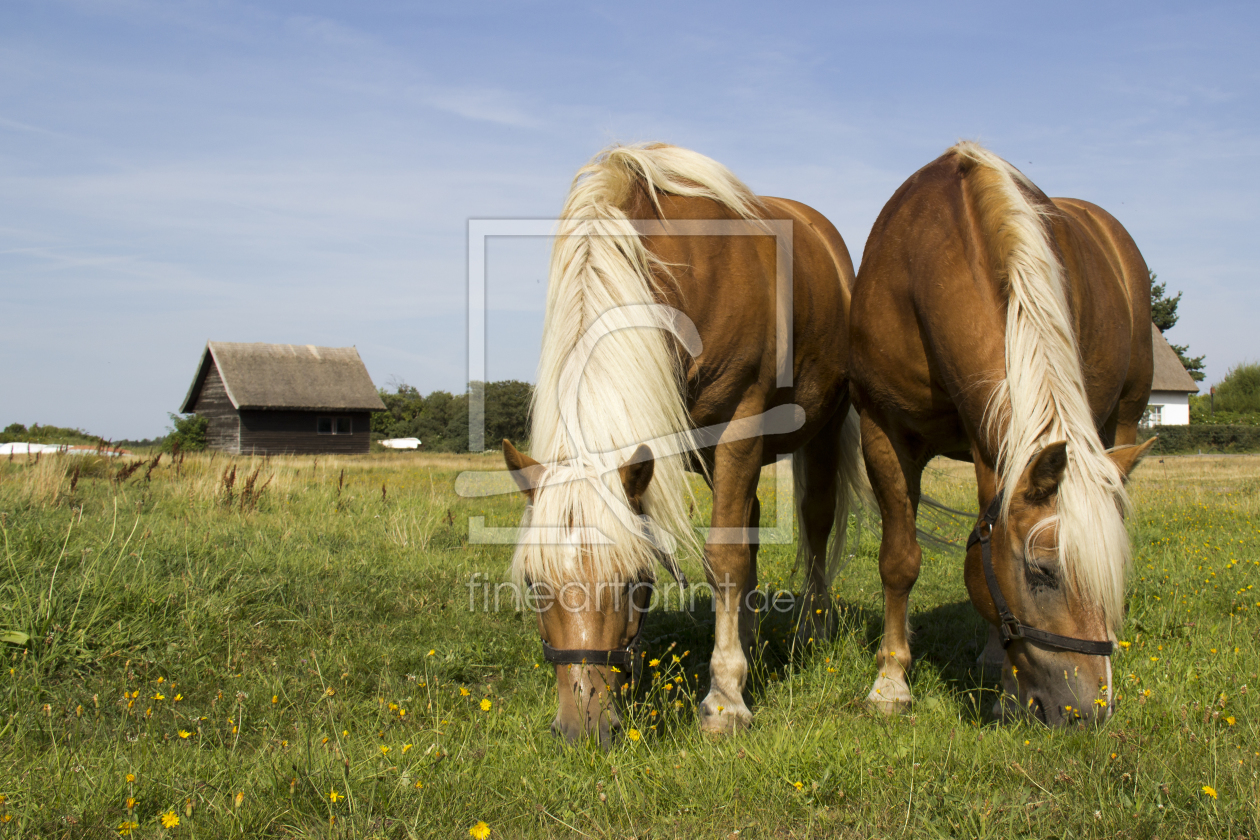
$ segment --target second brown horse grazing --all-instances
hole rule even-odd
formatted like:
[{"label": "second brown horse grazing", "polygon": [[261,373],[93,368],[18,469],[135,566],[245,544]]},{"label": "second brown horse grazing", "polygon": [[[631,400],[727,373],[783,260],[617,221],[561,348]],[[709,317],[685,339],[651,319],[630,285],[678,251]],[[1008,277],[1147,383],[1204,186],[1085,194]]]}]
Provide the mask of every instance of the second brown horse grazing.
[{"label": "second brown horse grazing", "polygon": [[761,469],[780,454],[802,451],[794,463],[808,593],[805,633],[827,616],[827,565],[841,553],[842,539],[824,551],[835,520],[842,536],[857,462],[856,418],[848,407],[846,326],[853,267],[840,235],[820,214],[794,201],[756,197],[725,168],[701,155],[676,147],[657,145],[607,149],[578,173],[565,206],[553,251],[531,437],[534,459],[504,443],[505,460],[529,500],[512,570],[535,593],[545,660],[555,665],[560,707],[552,729],[570,739],[591,733],[607,746],[620,725],[615,699],[631,668],[658,559],[673,540],[685,547],[696,540],[689,516],[687,468],[700,468],[713,488],[713,512],[703,556],[716,612],[710,691],[698,708],[701,729],[727,732],[752,720],[743,695],[748,668],[760,509],[756,492]]},{"label": "second brown horse grazing", "polygon": [[915,529],[922,469],[937,454],[974,462],[982,518],[966,555],[965,580],[973,605],[1007,640],[999,715],[1028,714],[1049,724],[1105,720],[1112,708],[1111,646],[1122,617],[1129,544],[1123,518],[1129,505],[1123,482],[1149,446],[1133,446],[1153,374],[1148,270],[1133,240],[1114,218],[1093,204],[1072,199],[1049,199],[1014,167],[973,143],[960,143],[912,176],[885,205],[867,241],[852,300],[850,371],[866,466],[884,522],[878,563],[885,596],[884,636],[877,655],[878,676],[868,700],[889,713],[910,704],[908,599],[922,560]]}]

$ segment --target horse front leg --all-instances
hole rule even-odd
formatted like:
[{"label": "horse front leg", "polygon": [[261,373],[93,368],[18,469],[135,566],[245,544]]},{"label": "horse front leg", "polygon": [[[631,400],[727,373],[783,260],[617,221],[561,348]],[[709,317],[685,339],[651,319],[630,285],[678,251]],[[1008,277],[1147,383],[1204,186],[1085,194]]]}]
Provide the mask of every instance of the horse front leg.
[{"label": "horse front leg", "polygon": [[709,583],[713,590],[715,617],[715,642],[710,664],[711,687],[699,710],[699,726],[704,731],[727,734],[751,724],[752,715],[742,696],[748,673],[748,646],[752,639],[755,619],[749,595],[756,586],[755,548],[750,527],[757,524],[753,517],[758,510],[756,491],[761,467],[762,445],[760,437],[716,446],[713,468],[713,512],[709,537],[705,548]]},{"label": "horse front leg", "polygon": [[863,452],[868,473],[881,513],[883,528],[879,557],[879,569],[884,595],[884,632],[877,656],[878,674],[867,700],[876,709],[890,715],[908,708],[913,699],[907,678],[911,657],[909,643],[908,606],[910,593],[917,579],[921,564],[921,550],[918,544],[915,526],[921,467],[896,448],[888,434],[863,412],[861,429]]}]

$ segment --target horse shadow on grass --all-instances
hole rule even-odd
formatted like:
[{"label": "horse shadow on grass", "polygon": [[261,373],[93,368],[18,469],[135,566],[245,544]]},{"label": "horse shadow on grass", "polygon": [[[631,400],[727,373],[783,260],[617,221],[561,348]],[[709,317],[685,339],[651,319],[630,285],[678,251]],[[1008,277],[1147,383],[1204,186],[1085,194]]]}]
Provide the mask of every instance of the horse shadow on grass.
[{"label": "horse shadow on grass", "polygon": [[[711,597],[702,595],[668,609],[656,609],[648,613],[640,659],[626,697],[631,713],[651,722],[649,726],[659,732],[683,725],[694,725],[698,703],[709,691],[709,665],[714,645],[715,614]],[[911,626],[915,662],[911,672],[911,687],[918,699],[939,698],[987,720],[989,708],[1000,693],[1000,674],[997,668],[976,662],[987,640],[988,626],[967,599],[912,613]],[[823,666],[813,646],[794,641],[799,611],[766,610],[762,612],[744,698],[755,711],[774,684],[782,682],[791,670],[805,670]],[[874,659],[883,631],[883,611],[840,599],[836,604],[836,637],[847,635],[869,652],[870,677],[874,679]]]}]

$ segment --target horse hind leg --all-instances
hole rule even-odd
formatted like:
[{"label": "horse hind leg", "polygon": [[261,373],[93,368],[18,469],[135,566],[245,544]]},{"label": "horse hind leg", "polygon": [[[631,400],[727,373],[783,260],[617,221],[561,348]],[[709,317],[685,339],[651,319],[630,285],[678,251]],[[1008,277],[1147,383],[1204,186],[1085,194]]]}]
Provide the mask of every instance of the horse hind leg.
[{"label": "horse hind leg", "polygon": [[896,449],[888,435],[867,416],[862,415],[862,443],[867,469],[881,514],[883,527],[879,557],[879,568],[885,599],[883,636],[877,655],[878,676],[867,699],[873,708],[888,714],[899,712],[909,707],[913,699],[908,680],[908,671],[911,663],[908,616],[909,595],[921,568],[921,550],[916,539],[915,520],[921,473],[921,466]]},{"label": "horse hind leg", "polygon": [[[857,416],[844,406],[810,442],[793,456],[794,492],[800,533],[797,564],[805,573],[804,591],[796,631],[796,646],[802,647],[832,638],[836,630],[837,618],[830,591],[831,582],[844,558],[849,510],[855,492],[854,469],[858,456]],[[828,539],[834,527],[837,532],[828,551]]]}]

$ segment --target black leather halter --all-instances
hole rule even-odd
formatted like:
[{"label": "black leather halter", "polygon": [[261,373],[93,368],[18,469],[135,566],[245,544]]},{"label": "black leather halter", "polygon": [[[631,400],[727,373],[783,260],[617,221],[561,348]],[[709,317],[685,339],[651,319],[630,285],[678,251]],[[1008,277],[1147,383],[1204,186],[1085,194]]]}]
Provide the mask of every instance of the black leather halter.
[{"label": "black leather halter", "polygon": [[[555,649],[546,640],[542,638],[543,658],[546,663],[562,665],[599,665],[619,668],[626,672],[632,667],[636,652],[646,624],[646,610],[642,610],[638,617],[638,625],[634,635],[624,646],[608,650],[582,649]],[[631,589],[629,609],[634,610],[639,609],[633,602],[633,589]],[[652,585],[652,581],[639,581],[636,585]]]},{"label": "black leather halter", "polygon": [[991,542],[992,530],[1001,509],[1003,493],[999,491],[968,539],[967,546],[968,551],[975,543],[980,543],[983,569],[990,594],[998,613],[1000,622],[999,627],[1003,640],[1003,648],[1007,647],[1016,639],[1021,639],[1046,648],[1097,656],[1110,656],[1114,650],[1114,644],[1110,641],[1086,640],[1063,636],[1023,625],[1012,613],[1003,595],[995,573],[991,553]]},{"label": "black leather halter", "polygon": [[[623,646],[607,650],[583,649],[556,649],[542,638],[543,660],[551,664],[574,665],[602,665],[627,670],[631,668],[646,622],[646,608],[640,611],[637,628],[633,637]],[[676,559],[666,551],[657,547],[657,560],[671,575],[683,590],[688,586],[687,581]],[[637,586],[649,586],[649,604],[654,580],[647,577],[629,585],[629,610],[639,610],[632,597]],[[646,538],[652,539],[647,517],[640,516]]]}]

